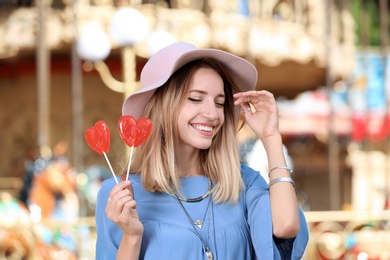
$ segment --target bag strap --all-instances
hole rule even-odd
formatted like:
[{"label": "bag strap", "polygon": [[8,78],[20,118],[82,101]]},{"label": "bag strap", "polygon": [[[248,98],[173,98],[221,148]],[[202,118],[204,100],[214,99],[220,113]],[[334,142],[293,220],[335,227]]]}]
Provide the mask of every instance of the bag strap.
[{"label": "bag strap", "polygon": [[[133,190],[132,185],[131,183],[128,187],[128,188],[130,191],[133,197],[134,200],[135,198],[135,196]],[[123,181],[127,180],[126,179],[126,174],[119,174],[120,179]]]}]

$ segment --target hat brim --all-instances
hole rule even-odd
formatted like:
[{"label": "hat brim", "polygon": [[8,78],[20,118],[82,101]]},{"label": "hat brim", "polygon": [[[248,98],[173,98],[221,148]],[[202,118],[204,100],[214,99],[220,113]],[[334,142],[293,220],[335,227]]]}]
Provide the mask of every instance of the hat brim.
[{"label": "hat brim", "polygon": [[[239,87],[241,91],[246,91],[253,90],[256,86],[258,76],[256,68],[248,61],[242,58],[221,50],[213,49],[197,49],[193,46],[194,50],[188,50],[182,54],[169,66],[165,72],[152,82],[148,82],[142,78],[145,75],[141,75],[141,89],[135,92],[126,99],[121,110],[123,115],[131,115],[137,119],[141,117],[147,103],[157,88],[166,83],[171,75],[180,68],[189,62],[203,58],[212,58],[222,63],[231,75],[235,82]],[[144,66],[147,70],[154,69],[160,69],[147,67],[148,63]],[[151,57],[155,60],[157,58]]]}]

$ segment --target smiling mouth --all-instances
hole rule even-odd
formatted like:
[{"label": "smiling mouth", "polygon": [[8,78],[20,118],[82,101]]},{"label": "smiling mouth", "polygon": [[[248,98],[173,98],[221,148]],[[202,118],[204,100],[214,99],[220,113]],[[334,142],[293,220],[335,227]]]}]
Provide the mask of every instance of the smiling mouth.
[{"label": "smiling mouth", "polygon": [[194,128],[200,131],[211,132],[213,131],[213,127],[212,126],[198,125],[193,125]]}]

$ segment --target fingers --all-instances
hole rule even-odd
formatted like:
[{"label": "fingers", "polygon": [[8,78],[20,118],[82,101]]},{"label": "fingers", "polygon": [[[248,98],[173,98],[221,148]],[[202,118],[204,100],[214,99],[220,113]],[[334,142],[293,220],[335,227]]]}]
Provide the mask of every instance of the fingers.
[{"label": "fingers", "polygon": [[135,210],[136,206],[136,202],[131,196],[127,196],[113,202],[109,202],[113,204],[113,205],[109,207],[108,206],[106,211],[108,218],[117,223],[127,223],[129,220],[129,216],[138,218],[138,215],[137,215]]},{"label": "fingers", "polygon": [[127,180],[120,182],[114,186],[114,187],[111,191],[109,195],[109,198],[113,198],[114,194],[118,193],[117,192],[126,188],[131,184],[130,180]]},{"label": "fingers", "polygon": [[240,106],[244,113],[249,112],[253,114],[260,110],[261,110],[265,109],[269,111],[274,111],[276,106],[276,102],[274,97],[273,94],[267,91],[263,90],[259,91],[253,91],[241,92],[234,94],[234,98],[235,98],[234,104]]},{"label": "fingers", "polygon": [[136,207],[136,203],[131,192],[128,188],[130,184],[129,180],[118,183],[118,184],[114,186],[109,195],[106,207],[106,213],[110,216],[108,217],[116,215],[117,216],[123,213],[128,213],[131,208],[135,209]]},{"label": "fingers", "polygon": [[116,224],[124,233],[132,236],[142,234],[143,228],[142,224],[138,216],[136,208],[137,204],[134,198],[131,187],[131,182],[129,180],[118,183],[114,186],[110,192],[107,199],[106,210],[107,218]]},{"label": "fingers", "polygon": [[262,91],[251,91],[235,93],[234,96],[235,100],[234,104],[237,105],[248,105],[248,103],[255,104],[259,102],[264,101],[270,102],[274,101],[274,97],[273,94],[265,90],[260,90]]}]

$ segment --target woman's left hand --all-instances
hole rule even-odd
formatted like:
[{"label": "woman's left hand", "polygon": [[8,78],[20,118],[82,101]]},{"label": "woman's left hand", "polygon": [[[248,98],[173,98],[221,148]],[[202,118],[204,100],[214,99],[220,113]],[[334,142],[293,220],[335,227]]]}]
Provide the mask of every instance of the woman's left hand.
[{"label": "woman's left hand", "polygon": [[[245,120],[252,130],[262,141],[267,138],[275,135],[279,135],[278,110],[275,99],[272,93],[264,90],[259,91],[253,91],[241,92],[234,94],[234,98],[236,99],[234,103],[236,105],[240,105],[244,112]],[[253,106],[251,110],[248,109],[249,103]]]}]

